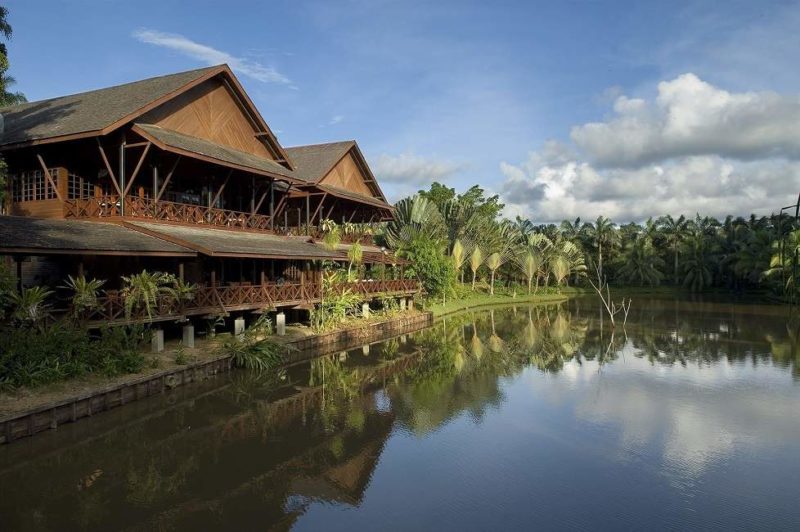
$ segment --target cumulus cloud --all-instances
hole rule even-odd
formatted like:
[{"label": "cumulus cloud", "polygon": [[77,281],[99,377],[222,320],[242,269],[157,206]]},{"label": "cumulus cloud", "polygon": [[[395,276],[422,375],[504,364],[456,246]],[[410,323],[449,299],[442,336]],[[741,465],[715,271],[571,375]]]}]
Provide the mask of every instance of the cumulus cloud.
[{"label": "cumulus cloud", "polygon": [[450,161],[427,158],[408,153],[395,156],[383,154],[376,159],[373,166],[375,174],[381,182],[418,186],[423,186],[435,181],[443,181],[461,169],[462,165]]},{"label": "cumulus cloud", "polygon": [[716,155],[742,160],[750,160],[771,157],[800,158],[800,96],[763,92],[732,93],[709,84],[688,72],[672,80],[659,83],[656,99],[651,101],[619,95],[614,102],[612,118],[608,122],[590,123],[573,127],[571,134],[572,140],[595,165],[606,167],[639,166],[670,158],[697,155]]},{"label": "cumulus cloud", "polygon": [[214,65],[226,63],[234,70],[246,76],[261,82],[282,84],[292,86],[291,80],[272,67],[264,65],[254,60],[235,56],[207,45],[199,43],[179,34],[168,33],[149,29],[139,29],[133,32],[133,37],[142,42],[170,49],[209,65]]},{"label": "cumulus cloud", "polygon": [[614,103],[614,116],[607,122],[580,125],[573,128],[571,144],[550,141],[520,164],[501,163],[500,169],[504,176],[501,192],[510,216],[520,215],[541,222],[555,222],[580,216],[585,220],[602,214],[620,222],[643,220],[650,216],[700,213],[720,217],[727,215],[768,214],[796,196],[800,181],[800,98],[772,93],[732,93],[713,87],[690,73],[660,84],[654,101],[618,96]]}]

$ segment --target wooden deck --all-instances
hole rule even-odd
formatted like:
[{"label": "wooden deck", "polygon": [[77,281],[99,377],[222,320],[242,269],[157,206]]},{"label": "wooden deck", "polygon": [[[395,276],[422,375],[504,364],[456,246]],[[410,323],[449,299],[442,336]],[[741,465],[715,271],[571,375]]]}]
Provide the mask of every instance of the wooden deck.
[{"label": "wooden deck", "polygon": [[[209,287],[199,287],[195,292],[192,301],[180,302],[162,298],[150,316],[140,310],[127,317],[125,310],[125,297],[118,291],[107,291],[104,296],[98,298],[98,306],[89,317],[90,325],[117,324],[132,322],[153,322],[185,319],[190,316],[206,315],[210,316],[225,315],[230,312],[252,310],[272,310],[318,304],[322,298],[321,286],[316,283],[269,283],[260,285],[240,285]],[[412,295],[420,290],[417,280],[391,280],[363,281],[339,284],[333,287],[333,291],[338,294],[348,293],[361,296],[365,300],[381,297]]]}]

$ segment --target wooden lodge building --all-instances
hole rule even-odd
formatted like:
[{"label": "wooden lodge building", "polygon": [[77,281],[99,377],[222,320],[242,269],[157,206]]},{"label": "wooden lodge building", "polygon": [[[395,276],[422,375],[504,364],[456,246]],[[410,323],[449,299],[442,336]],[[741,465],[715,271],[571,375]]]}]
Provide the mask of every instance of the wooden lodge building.
[{"label": "wooden lodge building", "polygon": [[[125,321],[119,290],[122,277],[146,270],[171,272],[198,287],[193,301],[176,308],[159,308],[153,321],[289,309],[308,309],[321,299],[321,261],[346,261],[348,242],[331,251],[321,244],[319,226],[324,219],[365,225],[391,219],[393,212],[355,141],[288,148],[282,146],[226,64],[153,78],[117,86],[0,109],[4,123],[0,141],[0,151],[8,166],[7,194],[0,218],[0,254],[12,259],[19,286],[63,284],[68,274],[106,279],[100,308],[91,316],[96,323]],[[397,267],[402,262],[384,249],[362,241],[365,265],[383,264],[380,277],[348,284],[367,301],[378,296],[406,297],[418,289],[415,281],[402,279]]]}]

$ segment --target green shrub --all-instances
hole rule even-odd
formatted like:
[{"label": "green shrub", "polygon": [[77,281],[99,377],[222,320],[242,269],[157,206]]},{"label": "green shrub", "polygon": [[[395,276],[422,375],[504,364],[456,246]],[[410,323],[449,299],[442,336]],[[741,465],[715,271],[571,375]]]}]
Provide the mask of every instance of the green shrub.
[{"label": "green shrub", "polygon": [[140,371],[144,364],[144,357],[140,352],[143,336],[141,328],[118,327],[105,329],[93,336],[85,329],[66,323],[58,323],[37,329],[35,334],[31,334],[31,329],[14,327],[0,327],[0,386],[7,388],[23,386],[33,387],[96,372],[111,376]]}]

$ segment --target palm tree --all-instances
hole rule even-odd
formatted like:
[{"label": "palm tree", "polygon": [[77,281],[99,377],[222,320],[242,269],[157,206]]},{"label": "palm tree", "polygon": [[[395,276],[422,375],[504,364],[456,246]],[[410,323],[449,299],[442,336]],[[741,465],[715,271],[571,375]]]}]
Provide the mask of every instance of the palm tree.
[{"label": "palm tree", "polygon": [[534,248],[530,248],[522,254],[518,256],[517,261],[527,280],[528,294],[531,294],[531,285],[534,278],[536,278],[535,292],[538,291],[538,275],[543,263],[542,256],[538,250]]},{"label": "palm tree", "polygon": [[490,288],[490,295],[494,295],[494,284],[496,271],[507,261],[507,257],[506,253],[494,252],[486,259],[486,266],[489,268],[491,277]]},{"label": "palm tree", "polygon": [[603,275],[603,252],[605,248],[607,254],[610,254],[610,248],[616,236],[615,229],[615,224],[609,219],[599,215],[594,224],[588,223],[583,226],[584,233],[586,233],[593,242],[598,251],[598,270],[601,276]]},{"label": "palm tree", "polygon": [[483,263],[483,254],[479,246],[475,246],[472,253],[470,257],[470,268],[472,272],[472,291],[474,291],[475,287],[476,278],[477,272],[480,267]]},{"label": "palm tree", "polygon": [[688,240],[687,245],[688,253],[683,265],[684,277],[684,286],[694,291],[699,291],[711,285],[713,278],[713,274],[709,265],[708,255],[705,240],[700,236],[693,236]]},{"label": "palm tree", "polygon": [[618,271],[620,278],[626,283],[655,286],[661,282],[663,275],[659,269],[663,266],[663,262],[657,255],[650,239],[640,235],[629,247],[625,255],[625,261]]},{"label": "palm tree", "polygon": [[451,255],[457,274],[460,274],[460,280],[463,284],[463,266],[467,258],[467,251],[460,239],[456,239],[454,243],[452,248]]},{"label": "palm tree", "polygon": [[670,215],[666,215],[659,218],[657,222],[665,238],[667,246],[673,253],[673,265],[674,283],[676,286],[679,282],[679,254],[682,244],[688,235],[689,221],[682,215],[676,219]]},{"label": "palm tree", "polygon": [[800,230],[795,230],[790,233],[781,241],[774,242],[772,248],[773,254],[769,264],[769,268],[764,272],[764,276],[769,279],[780,279],[784,293],[794,295],[797,286],[796,279],[796,272],[800,265]]},{"label": "palm tree", "polygon": [[422,239],[438,242],[443,242],[447,236],[447,229],[441,214],[436,204],[424,197],[417,195],[399,201],[395,206],[394,219],[386,227],[385,236],[390,247],[399,251],[401,255],[403,251],[409,249],[415,240]]}]

